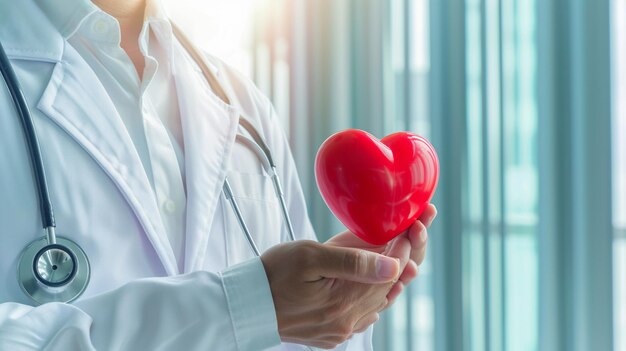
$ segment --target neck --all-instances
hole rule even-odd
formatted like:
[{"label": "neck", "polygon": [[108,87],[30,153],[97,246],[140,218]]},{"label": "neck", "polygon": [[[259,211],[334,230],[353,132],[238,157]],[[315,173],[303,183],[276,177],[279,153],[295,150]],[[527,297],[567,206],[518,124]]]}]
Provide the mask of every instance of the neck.
[{"label": "neck", "polygon": [[92,0],[93,3],[104,11],[117,19],[120,23],[130,21],[136,21],[143,22],[143,17],[145,5],[145,0]]}]

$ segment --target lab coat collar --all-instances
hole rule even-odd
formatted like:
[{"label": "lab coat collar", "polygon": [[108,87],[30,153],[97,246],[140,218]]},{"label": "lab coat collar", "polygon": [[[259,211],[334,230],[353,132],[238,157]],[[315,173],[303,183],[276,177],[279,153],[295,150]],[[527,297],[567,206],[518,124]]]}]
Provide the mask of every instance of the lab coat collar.
[{"label": "lab coat collar", "polygon": [[0,40],[7,54],[10,58],[28,60],[36,60],[50,62],[56,62],[60,61],[63,50],[63,37],[59,33],[47,15],[40,9],[34,1],[0,1]]},{"label": "lab coat collar", "polygon": [[197,72],[195,63],[181,47],[174,51],[173,71],[180,103],[181,119],[185,149],[185,158],[187,193],[187,213],[185,246],[185,273],[202,269],[208,248],[209,236],[226,175],[227,164],[230,157],[235,140],[240,113],[238,109],[227,104],[214,94],[201,73]]},{"label": "lab coat collar", "polygon": [[95,74],[73,49],[67,48],[61,62],[56,64],[49,81],[36,108],[41,111],[76,141],[94,160],[116,185],[125,198],[144,230],[168,274],[175,275],[179,273],[174,254],[167,237],[154,194],[144,169],[130,137],[112,102]]}]

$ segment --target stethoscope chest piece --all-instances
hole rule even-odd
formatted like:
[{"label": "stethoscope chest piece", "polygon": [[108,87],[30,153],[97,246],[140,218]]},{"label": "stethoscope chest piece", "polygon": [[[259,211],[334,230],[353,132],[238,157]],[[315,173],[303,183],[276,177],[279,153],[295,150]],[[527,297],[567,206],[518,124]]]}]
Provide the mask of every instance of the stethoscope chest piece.
[{"label": "stethoscope chest piece", "polygon": [[71,302],[80,296],[84,291],[89,283],[90,267],[88,259],[85,253],[75,242],[63,237],[56,237],[56,244],[49,244],[46,236],[31,242],[23,251],[18,262],[18,282],[24,293],[36,302],[40,304],[51,302]]}]

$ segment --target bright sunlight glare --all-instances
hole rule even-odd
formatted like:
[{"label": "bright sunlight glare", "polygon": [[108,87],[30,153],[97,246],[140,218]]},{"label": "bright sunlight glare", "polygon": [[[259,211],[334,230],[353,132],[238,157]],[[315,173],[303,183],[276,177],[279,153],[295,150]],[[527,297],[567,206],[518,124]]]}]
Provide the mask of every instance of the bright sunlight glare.
[{"label": "bright sunlight glare", "polygon": [[246,75],[251,75],[253,62],[251,48],[255,24],[264,7],[268,6],[268,0],[205,0],[201,1],[193,0],[164,0],[163,2],[171,17],[197,44],[200,48],[234,66]]}]

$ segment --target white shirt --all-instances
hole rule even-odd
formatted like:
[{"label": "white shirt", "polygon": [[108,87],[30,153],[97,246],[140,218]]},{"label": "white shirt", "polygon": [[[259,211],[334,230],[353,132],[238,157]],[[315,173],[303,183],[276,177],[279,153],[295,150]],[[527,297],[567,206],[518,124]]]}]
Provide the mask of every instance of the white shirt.
[{"label": "white shirt", "polygon": [[145,58],[145,66],[141,80],[134,65],[120,44],[121,38],[119,23],[115,18],[100,10],[86,14],[77,30],[67,40],[80,54],[96,73],[115,105],[131,138],[152,186],[163,223],[181,272],[184,263],[186,198],[185,190],[184,153],[184,145],[178,101],[172,70],[173,31],[159,1],[147,0],[144,24],[139,37],[139,47]]}]

